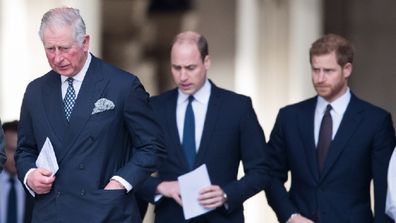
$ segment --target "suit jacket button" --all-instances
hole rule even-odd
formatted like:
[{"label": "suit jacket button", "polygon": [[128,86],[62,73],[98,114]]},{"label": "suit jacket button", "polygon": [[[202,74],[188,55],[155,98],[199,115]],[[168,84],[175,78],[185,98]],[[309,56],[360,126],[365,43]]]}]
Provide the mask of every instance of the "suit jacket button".
[{"label": "suit jacket button", "polygon": [[83,170],[85,168],[84,164],[80,164],[79,167],[80,170]]},{"label": "suit jacket button", "polygon": [[85,190],[81,190],[80,195],[83,196],[85,195]]}]

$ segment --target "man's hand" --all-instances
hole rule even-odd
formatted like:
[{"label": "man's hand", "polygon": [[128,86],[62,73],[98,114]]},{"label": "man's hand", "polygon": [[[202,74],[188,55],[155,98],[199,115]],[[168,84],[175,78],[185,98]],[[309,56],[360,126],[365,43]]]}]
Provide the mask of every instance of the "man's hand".
[{"label": "man's hand", "polygon": [[115,180],[110,180],[110,182],[105,186],[104,190],[120,190],[124,189],[125,191],[125,187],[122,184]]},{"label": "man's hand", "polygon": [[287,223],[315,223],[309,219],[304,217],[300,215],[295,215],[297,216],[293,216]]},{"label": "man's hand", "polygon": [[224,196],[224,192],[219,186],[215,185],[211,185],[211,186],[204,188],[200,191],[198,198],[200,204],[205,208],[216,208],[222,206],[226,201],[225,197]]},{"label": "man's hand", "polygon": [[50,171],[42,168],[38,168],[34,170],[27,176],[27,180],[26,182],[30,189],[31,189],[37,194],[44,194],[49,193],[55,180],[55,176],[51,176],[52,174]]},{"label": "man's hand", "polygon": [[173,198],[178,204],[182,206],[182,202],[180,194],[180,190],[178,181],[163,181],[165,182],[161,182],[157,187],[157,192],[164,196],[169,198]]}]

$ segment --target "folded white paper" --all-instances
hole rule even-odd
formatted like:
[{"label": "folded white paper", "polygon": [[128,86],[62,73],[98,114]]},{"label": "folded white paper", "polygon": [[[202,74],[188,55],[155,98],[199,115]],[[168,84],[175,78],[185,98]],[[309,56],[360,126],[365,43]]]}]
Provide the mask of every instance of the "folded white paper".
[{"label": "folded white paper", "polygon": [[37,167],[46,169],[52,172],[52,176],[55,175],[59,168],[55,154],[54,150],[49,138],[47,137],[42,148],[36,161],[36,165]]},{"label": "folded white paper", "polygon": [[196,169],[186,174],[179,176],[178,179],[183,207],[184,216],[186,220],[204,214],[214,209],[206,209],[200,205],[198,199],[199,191],[203,188],[211,185],[207,169],[205,163]]}]

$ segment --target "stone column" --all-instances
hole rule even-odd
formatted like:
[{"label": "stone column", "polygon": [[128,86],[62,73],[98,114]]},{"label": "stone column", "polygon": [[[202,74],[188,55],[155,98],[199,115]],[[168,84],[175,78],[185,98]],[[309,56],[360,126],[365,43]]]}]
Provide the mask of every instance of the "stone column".
[{"label": "stone column", "polygon": [[[322,21],[321,1],[313,0],[238,0],[237,3],[236,60],[235,87],[237,91],[251,96],[257,115],[268,138],[274,124],[279,108],[314,95],[310,79],[310,69],[308,53],[311,42],[321,33]],[[245,202],[245,216],[247,222],[257,223],[263,220],[270,222],[276,222],[276,216],[265,200],[262,192]]]},{"label": "stone column", "polygon": [[316,94],[311,82],[311,75],[309,59],[309,49],[313,41],[314,41],[321,35],[323,30],[322,7],[322,0],[289,0],[290,18],[289,53],[290,63],[288,87],[289,90],[288,97],[289,104],[298,101]]},{"label": "stone column", "polygon": [[27,29],[28,25],[27,8],[26,2],[23,0],[19,0],[7,1],[1,1],[1,19],[0,32],[2,36],[0,44],[1,51],[0,52],[1,56],[0,67],[0,116],[4,122],[13,119],[19,118],[19,111],[24,90],[28,79],[30,51],[28,50],[29,46],[28,42],[29,38],[29,34]]},{"label": "stone column", "polygon": [[68,1],[42,0],[2,0],[0,3],[1,16],[0,27],[1,38],[0,45],[1,50],[0,55],[0,117],[4,120],[18,119],[23,96],[27,84],[34,79],[48,72],[50,68],[47,61],[38,32],[42,15],[50,8],[63,6],[65,5],[79,8],[87,26],[88,32],[91,36],[91,49],[96,55],[100,56],[101,37],[100,26],[100,0]]},{"label": "stone column", "polygon": [[90,41],[90,51],[95,54],[95,56],[101,57],[101,44],[102,34],[101,29],[102,23],[101,0],[60,0],[58,6],[62,6],[64,5],[73,7],[79,9],[87,28],[87,34],[89,34],[91,38]]},{"label": "stone column", "polygon": [[[271,58],[266,56],[270,54],[270,44],[277,44],[276,40],[283,40],[276,37],[273,32],[269,32],[271,27],[266,27],[267,19],[277,21],[279,20],[273,17],[279,12],[273,10],[267,2],[258,0],[237,0],[236,25],[236,43],[235,62],[236,66],[235,73],[235,90],[251,97],[257,114],[261,124],[264,126],[265,121],[264,117],[265,107],[273,105],[263,98],[267,98],[268,94],[271,94],[269,86],[273,84],[262,81],[265,75],[269,77],[271,68],[264,65],[274,63],[273,59],[277,59],[276,54],[271,54]],[[263,222],[276,222],[276,218],[270,207],[266,203],[264,193],[260,193],[245,201],[245,216],[246,222],[256,223]],[[241,168],[240,173],[243,173]]]}]

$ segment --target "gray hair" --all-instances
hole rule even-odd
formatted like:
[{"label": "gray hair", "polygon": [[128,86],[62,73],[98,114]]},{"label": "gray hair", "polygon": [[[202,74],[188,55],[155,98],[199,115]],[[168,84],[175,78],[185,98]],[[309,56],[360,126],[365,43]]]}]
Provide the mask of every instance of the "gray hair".
[{"label": "gray hair", "polygon": [[82,18],[78,9],[67,7],[62,7],[60,8],[55,8],[50,10],[43,15],[39,31],[39,35],[42,41],[44,40],[44,32],[47,28],[54,27],[59,28],[61,27],[72,26],[74,31],[74,37],[76,42],[81,46],[82,46],[86,32],[86,27],[83,19]]}]

